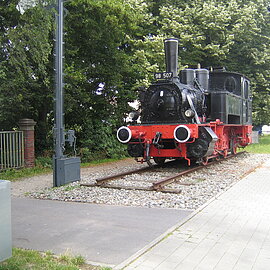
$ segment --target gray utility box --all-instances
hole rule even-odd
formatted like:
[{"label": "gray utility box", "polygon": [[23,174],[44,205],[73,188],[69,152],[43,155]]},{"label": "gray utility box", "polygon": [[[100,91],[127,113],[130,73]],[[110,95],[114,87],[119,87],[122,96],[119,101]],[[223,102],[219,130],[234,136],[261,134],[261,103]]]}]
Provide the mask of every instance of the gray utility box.
[{"label": "gray utility box", "polygon": [[257,131],[252,131],[252,144],[257,143],[259,143],[259,132]]},{"label": "gray utility box", "polygon": [[76,157],[72,157],[70,158],[64,158],[54,159],[54,186],[57,187],[76,181],[80,180],[80,158]]},{"label": "gray utility box", "polygon": [[10,182],[8,181],[0,180],[0,262],[5,260],[12,256],[12,246],[11,227],[11,205],[10,186]]}]

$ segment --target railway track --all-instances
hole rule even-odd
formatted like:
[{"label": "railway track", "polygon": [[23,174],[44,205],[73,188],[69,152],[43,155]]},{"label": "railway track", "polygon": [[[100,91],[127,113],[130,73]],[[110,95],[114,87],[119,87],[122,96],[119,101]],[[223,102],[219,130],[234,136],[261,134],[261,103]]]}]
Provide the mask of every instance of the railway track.
[{"label": "railway track", "polygon": [[[148,181],[144,181],[149,183],[145,186],[132,185],[112,184],[111,183],[116,180],[120,180],[127,176],[140,174],[139,175],[146,173],[152,172],[162,167],[155,165],[150,167],[146,167],[125,172],[97,179],[94,184],[83,183],[81,186],[92,187],[96,187],[116,189],[136,190],[151,191],[156,191],[168,193],[181,193],[181,189],[171,188],[167,186],[177,181],[182,177],[195,172],[223,161],[229,158],[245,153],[245,151],[233,155],[229,155],[225,158],[218,160],[212,161],[204,165],[198,165],[191,168],[185,169],[177,173],[175,173],[167,177],[162,177],[150,183]],[[177,185],[182,186],[187,186],[196,185],[196,183],[181,182],[177,182]],[[166,162],[165,166],[170,163],[172,162]],[[134,179],[133,182],[137,182]]]}]

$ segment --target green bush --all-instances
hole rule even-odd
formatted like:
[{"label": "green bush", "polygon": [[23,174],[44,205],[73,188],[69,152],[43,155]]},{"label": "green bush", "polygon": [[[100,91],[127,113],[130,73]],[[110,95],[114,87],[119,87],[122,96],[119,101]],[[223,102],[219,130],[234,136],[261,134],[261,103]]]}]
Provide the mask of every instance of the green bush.
[{"label": "green bush", "polygon": [[101,122],[103,123],[98,122],[90,122],[90,124],[86,130],[85,129],[84,138],[81,138],[79,147],[78,154],[81,158],[82,162],[90,162],[99,159],[106,159],[110,158],[115,159],[122,158],[127,156],[126,145],[121,144],[116,137],[116,130],[115,125],[108,122]]},{"label": "green bush", "polygon": [[45,168],[52,168],[52,157],[49,157],[45,156],[47,157],[39,156],[41,157],[37,157],[35,161],[35,165],[36,167]]}]

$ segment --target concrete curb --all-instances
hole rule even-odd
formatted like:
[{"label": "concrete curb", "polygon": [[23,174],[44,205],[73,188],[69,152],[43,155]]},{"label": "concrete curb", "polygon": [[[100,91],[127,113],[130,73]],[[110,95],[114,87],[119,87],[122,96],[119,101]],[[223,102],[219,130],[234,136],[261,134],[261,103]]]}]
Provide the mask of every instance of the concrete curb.
[{"label": "concrete curb", "polygon": [[226,190],[222,191],[208,201],[185,218],[183,219],[178,223],[173,226],[154,240],[147,245],[143,248],[121,263],[113,268],[115,270],[120,270],[125,268],[126,267],[156,245],[163,240],[166,236],[174,231],[186,223],[210,204],[215,200],[217,199],[223,194],[235,185],[248,176],[253,173],[259,168],[263,167],[263,165],[267,162],[264,162],[247,173],[242,176],[237,182],[231,184]]}]

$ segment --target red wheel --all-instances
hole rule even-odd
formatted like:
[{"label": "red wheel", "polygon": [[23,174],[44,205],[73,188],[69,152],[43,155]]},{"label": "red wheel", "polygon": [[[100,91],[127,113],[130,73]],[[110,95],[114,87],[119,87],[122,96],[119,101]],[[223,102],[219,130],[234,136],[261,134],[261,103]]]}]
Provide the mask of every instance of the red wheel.
[{"label": "red wheel", "polygon": [[206,157],[204,158],[202,158],[200,162],[200,164],[205,166],[206,165],[208,164],[208,160],[210,160]]},{"label": "red wheel", "polygon": [[153,165],[150,160],[148,160],[146,161],[149,167],[152,167]]},{"label": "red wheel", "polygon": [[237,144],[235,140],[231,140],[230,145],[230,150],[231,154],[235,155],[237,152]]},{"label": "red wheel", "polygon": [[165,161],[166,158],[162,157],[155,157],[153,158],[155,163],[160,166],[164,165]]}]

